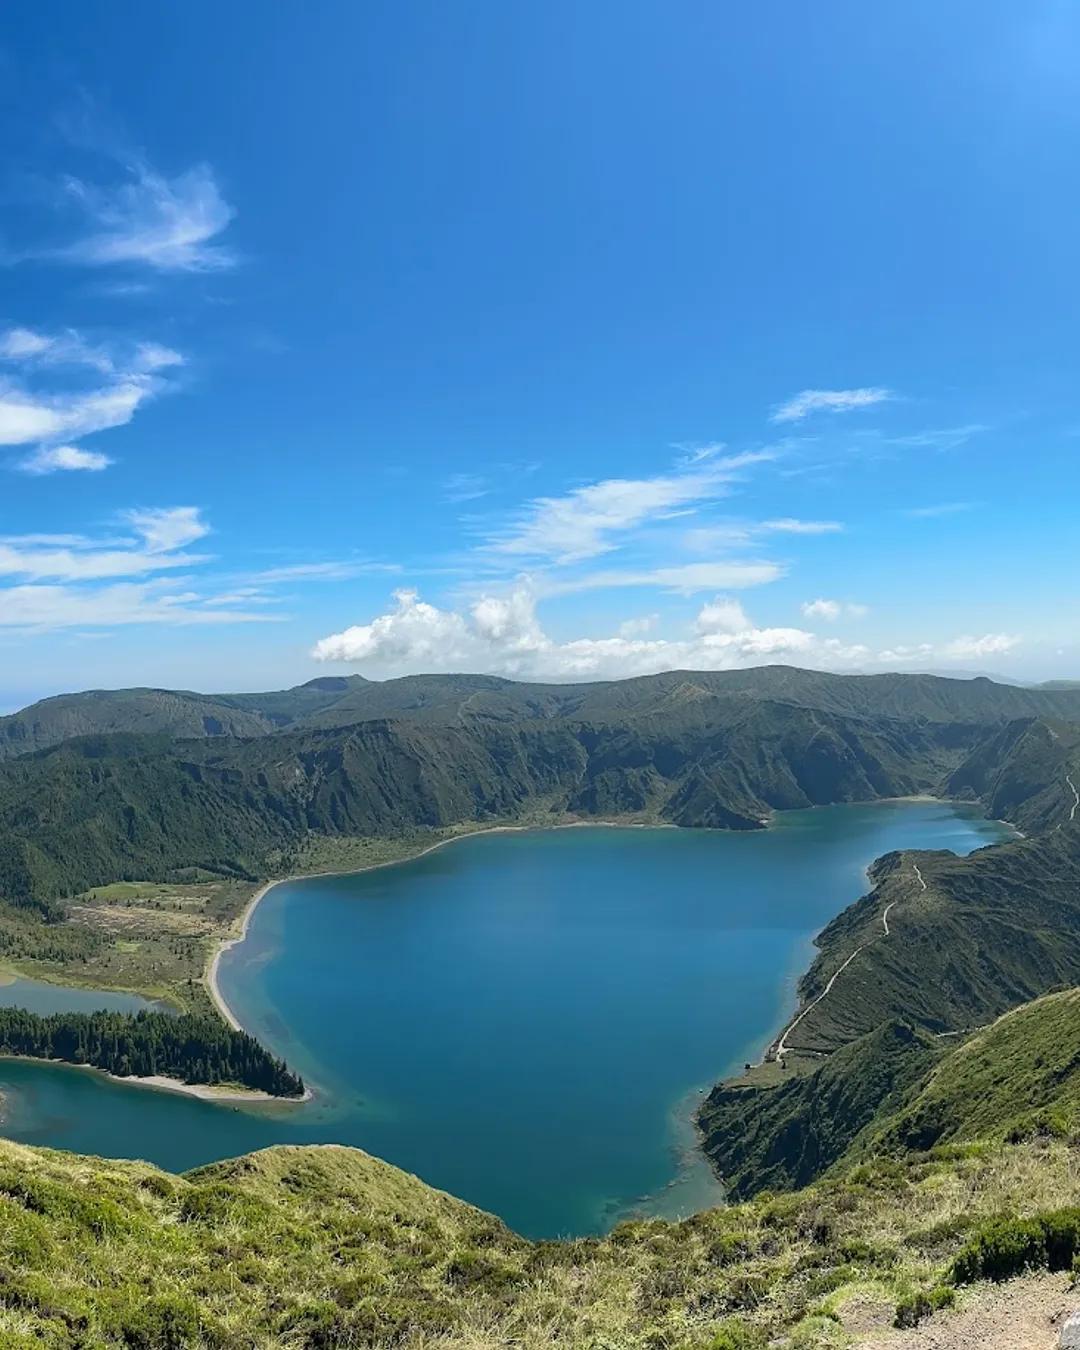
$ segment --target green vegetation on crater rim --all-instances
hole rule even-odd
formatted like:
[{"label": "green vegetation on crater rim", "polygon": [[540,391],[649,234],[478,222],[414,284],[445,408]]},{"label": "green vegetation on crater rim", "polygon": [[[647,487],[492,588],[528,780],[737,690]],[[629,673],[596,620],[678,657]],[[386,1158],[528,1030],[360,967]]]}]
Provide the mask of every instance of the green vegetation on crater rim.
[{"label": "green vegetation on crater rim", "polygon": [[1004,1255],[1015,1254],[1004,1274],[1070,1259],[1080,1236],[1080,1199],[1074,1149],[1064,1142],[1037,1140],[993,1148],[978,1146],[873,1163],[795,1194],[705,1212],[678,1223],[655,1220],[623,1223],[604,1239],[533,1243],[518,1238],[496,1220],[359,1151],[334,1147],[276,1148],[174,1177],[144,1164],[108,1162],[0,1143],[0,1342],[6,1350],[121,1350],[333,1350],[337,1347],[547,1350],[553,1344],[584,1350],[729,1350],[792,1334],[796,1344],[837,1343],[850,1303],[874,1300],[888,1315],[993,1270]]},{"label": "green vegetation on crater rim", "polygon": [[[739,1194],[802,1186],[826,1172],[839,1177],[791,1196],[703,1214],[682,1224],[626,1224],[602,1241],[530,1245],[486,1217],[369,1158],[342,1150],[278,1150],[174,1179],[135,1164],[107,1164],[0,1146],[0,1260],[11,1273],[0,1291],[0,1333],[13,1345],[425,1345],[433,1343],[672,1347],[757,1345],[776,1333],[829,1340],[852,1292],[915,1311],[942,1303],[959,1271],[990,1274],[1002,1249],[1037,1263],[1075,1241],[1080,1224],[1057,1214],[1002,1239],[999,1214],[1036,1215],[1080,1200],[1068,1136],[1080,1098],[1080,1071],[1066,1048],[1080,1039],[1080,998],[1053,994],[994,1023],[997,1014],[1080,975],[1080,822],[1075,822],[1079,693],[917,677],[842,678],[778,669],[721,676],[675,675],[605,686],[539,688],[465,676],[390,682],[324,681],[278,695],[218,699],[135,690],[54,700],[0,722],[0,952],[21,966],[62,977],[160,988],[197,1016],[159,1021],[204,1026],[201,966],[263,876],[311,866],[378,862],[487,821],[596,815],[753,829],[774,808],[930,791],[980,802],[1032,836],[961,859],[945,854],[892,854],[874,867],[874,890],[827,927],[803,987],[806,1004],[767,1086],[717,1088],[701,1108],[705,1147]],[[67,1034],[71,1058],[146,1071],[245,1078],[242,1065],[132,1042],[118,1059],[89,1033],[13,1013],[8,1035],[56,1052],[53,1033]],[[999,1141],[926,1156],[911,1149],[988,1137]]]},{"label": "green vegetation on crater rim", "polygon": [[[409,1203],[353,1239],[353,1168],[364,1172],[369,1219],[372,1177],[401,1177],[371,1160],[335,1162],[332,1182],[307,1152],[302,1163],[247,1159],[188,1182],[150,1181],[105,1165],[122,1210],[132,1186],[166,1208],[191,1185],[215,1188],[207,1213],[241,1224],[257,1265],[267,1247],[258,1225],[284,1223],[308,1234],[306,1273],[285,1298],[270,1297],[278,1268],[249,1268],[239,1281],[265,1301],[254,1344],[403,1344],[467,1334],[473,1344],[548,1344],[553,1327],[572,1344],[682,1347],[753,1344],[761,1335],[835,1316],[845,1289],[874,1287],[909,1308],[931,1307],[967,1236],[972,1270],[998,1248],[967,1231],[1002,1210],[1028,1215],[1075,1202],[1071,1138],[1080,1105],[1080,1069],[1064,1048],[1080,1040],[1080,1000],[1049,991],[1080,982],[1080,688],[1031,689],[918,676],[839,677],[778,667],[719,675],[680,673],[594,686],[531,686],[477,676],[420,677],[381,684],[334,678],[276,694],[216,697],[143,690],[65,696],[0,722],[0,958],[30,973],[157,992],[201,1019],[211,1010],[200,978],[210,952],[232,928],[259,880],[295,871],[344,869],[387,861],[483,825],[602,818],[759,829],[773,810],[927,793],[978,803],[1029,836],[964,857],[911,851],[877,860],[870,892],[827,926],[801,988],[804,1006],[778,1043],[772,1064],[708,1095],[699,1115],[705,1150],[738,1196],[824,1185],[674,1225],[625,1226],[603,1242],[532,1246],[407,1178]],[[177,1280],[142,1332],[127,1326],[139,1299],[133,1290],[104,1300],[80,1287],[49,1306],[28,1262],[24,1284],[0,1287],[0,1314],[68,1346],[75,1327],[94,1326],[102,1344],[227,1344],[247,1303],[226,1299],[211,1270]],[[271,1171],[280,1205],[313,1185],[329,1202],[333,1244],[304,1213],[276,1214],[263,1185]],[[29,1221],[83,1212],[54,1172],[58,1192],[30,1189]],[[1024,1230],[1023,1251],[1046,1254],[1049,1233],[1074,1222],[1057,1216]],[[61,1166],[21,1151],[11,1164],[19,1176]],[[354,1280],[346,1296],[328,1276],[328,1262]],[[198,1076],[197,1054],[163,1071]],[[201,1270],[196,1228],[185,1257]]]}]

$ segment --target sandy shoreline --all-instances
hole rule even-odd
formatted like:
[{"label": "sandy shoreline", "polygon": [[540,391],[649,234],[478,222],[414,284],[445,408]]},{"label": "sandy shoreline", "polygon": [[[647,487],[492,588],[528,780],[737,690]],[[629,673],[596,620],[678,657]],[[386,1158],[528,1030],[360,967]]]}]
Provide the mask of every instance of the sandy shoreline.
[{"label": "sandy shoreline", "polygon": [[195,1084],[162,1075],[139,1076],[133,1075],[124,1076],[114,1074],[98,1066],[87,1064],[75,1064],[65,1060],[43,1059],[33,1056],[1,1054],[0,1061],[44,1063],[54,1067],[91,1072],[119,1084],[173,1092],[215,1102],[266,1102],[299,1104],[312,1099],[312,1093],[306,1089],[302,1097],[283,1097],[255,1089],[209,1084]]},{"label": "sandy shoreline", "polygon": [[213,1102],[269,1102],[291,1104],[301,1104],[312,1099],[312,1092],[307,1088],[301,1097],[282,1097],[256,1089],[238,1088],[207,1084],[192,1084],[162,1075],[144,1076],[118,1076],[92,1066],[73,1066],[90,1068],[115,1082],[127,1085],[174,1092]]}]

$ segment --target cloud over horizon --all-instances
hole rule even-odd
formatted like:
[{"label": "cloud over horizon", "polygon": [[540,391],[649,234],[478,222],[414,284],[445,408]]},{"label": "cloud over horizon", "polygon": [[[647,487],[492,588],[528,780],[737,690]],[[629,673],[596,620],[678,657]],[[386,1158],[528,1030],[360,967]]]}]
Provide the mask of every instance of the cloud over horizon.
[{"label": "cloud over horizon", "polygon": [[652,619],[605,637],[555,641],[545,631],[537,617],[535,597],[525,585],[506,594],[483,596],[465,610],[443,610],[422,600],[414,589],[394,591],[394,608],[370,621],[320,639],[312,650],[313,659],[367,669],[379,676],[458,671],[536,680],[616,679],[674,669],[723,670],[777,662],[840,670],[924,661],[928,659],[960,660],[1012,651],[1019,639],[1002,634],[957,638],[948,643],[876,652],[866,644],[846,644],[797,627],[756,627],[739,602],[727,596],[717,596],[699,610],[690,633],[680,638],[647,637]]}]

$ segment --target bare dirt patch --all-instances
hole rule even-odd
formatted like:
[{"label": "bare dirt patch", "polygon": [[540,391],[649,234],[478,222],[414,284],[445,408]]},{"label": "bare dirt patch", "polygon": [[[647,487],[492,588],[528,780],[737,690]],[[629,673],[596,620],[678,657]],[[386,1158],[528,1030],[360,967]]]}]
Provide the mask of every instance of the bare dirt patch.
[{"label": "bare dirt patch", "polygon": [[999,1285],[986,1285],[964,1294],[956,1308],[936,1314],[914,1329],[903,1331],[893,1329],[855,1338],[859,1350],[1056,1350],[1061,1323],[1080,1303],[1080,1290],[1073,1289],[1071,1277],[1058,1274],[1025,1277]]}]

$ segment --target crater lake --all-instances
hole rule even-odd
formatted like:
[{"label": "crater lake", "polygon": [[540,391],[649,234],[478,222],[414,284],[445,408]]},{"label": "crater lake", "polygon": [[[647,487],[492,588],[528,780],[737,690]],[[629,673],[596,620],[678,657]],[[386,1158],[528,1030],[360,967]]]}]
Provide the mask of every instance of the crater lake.
[{"label": "crater lake", "polygon": [[[0,1061],[0,1132],[21,1141],[109,1156],[145,1158],[174,1171],[275,1143],[336,1142],[358,1146],[494,1213],[528,1237],[576,1235],[605,1230],[630,1212],[675,1215],[720,1202],[723,1194],[694,1146],[692,1111],[701,1090],[763,1052],[796,1005],[796,980],[813,959],[812,935],[867,889],[865,867],[882,853],[901,848],[948,848],[960,854],[1011,836],[1010,828],[962,807],[920,799],[779,813],[770,830],[748,833],[592,826],[476,835],[407,862],[356,874],[285,882],[272,888],[252,913],[246,937],[221,955],[218,986],[243,1025],[306,1077],[317,1096],[308,1104],[224,1105],[120,1084],[95,1073],[30,1061]],[[48,985],[33,989],[36,1011],[49,1011]],[[106,1006],[106,999],[79,991],[79,1007]],[[72,1007],[72,991],[55,990],[56,1007]]]}]

